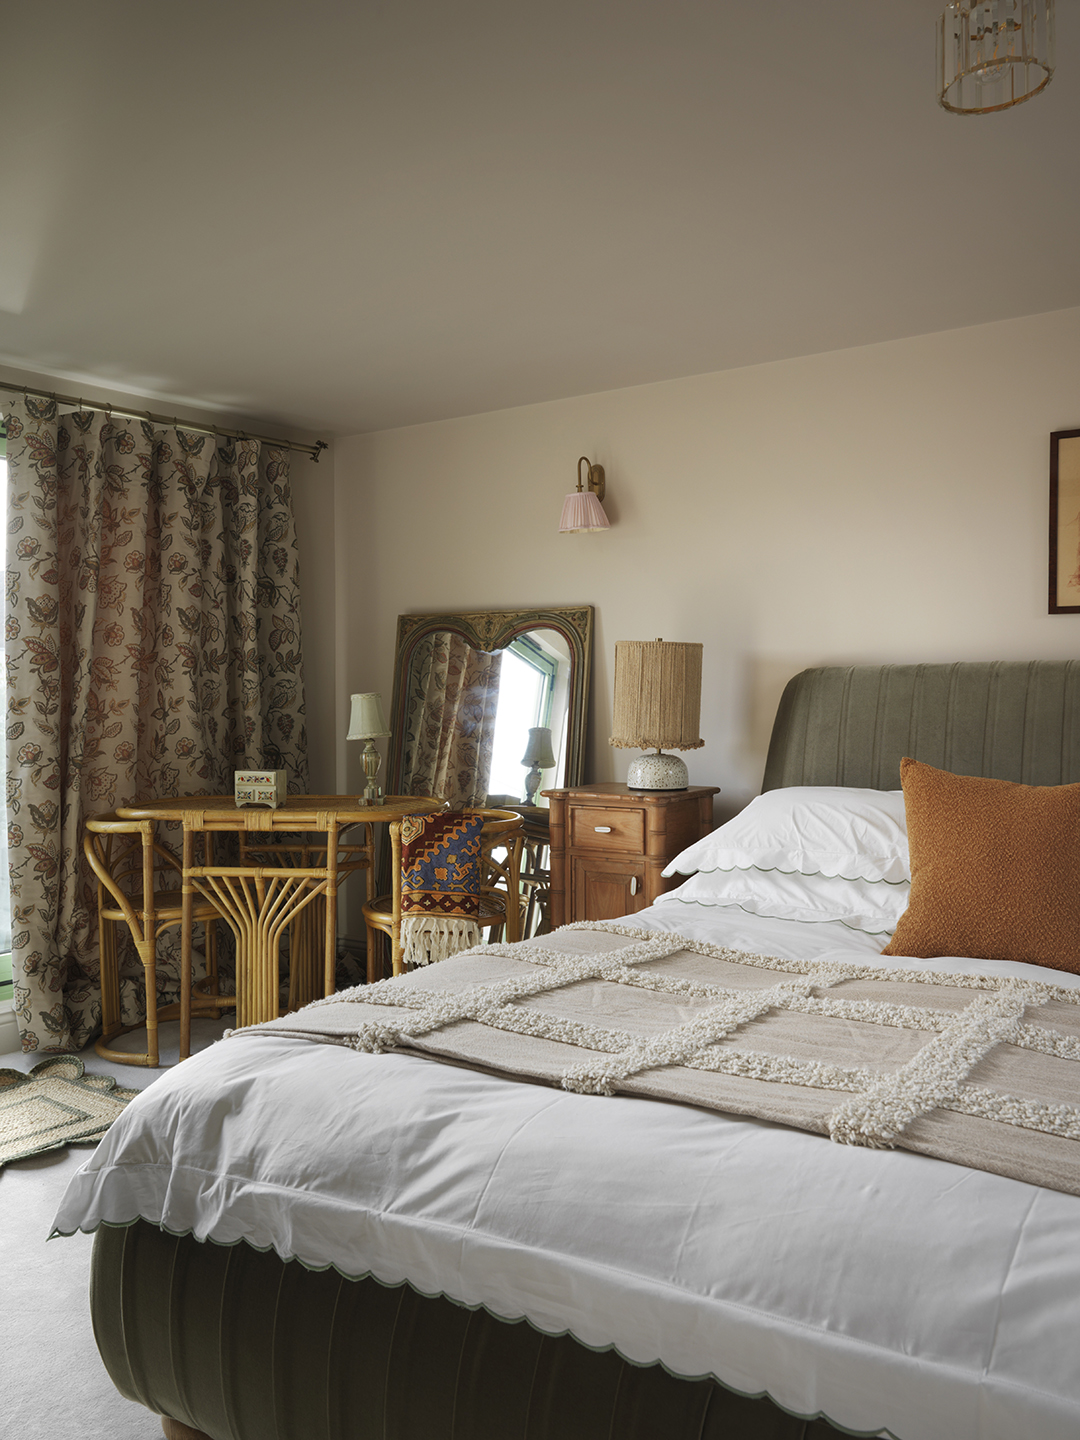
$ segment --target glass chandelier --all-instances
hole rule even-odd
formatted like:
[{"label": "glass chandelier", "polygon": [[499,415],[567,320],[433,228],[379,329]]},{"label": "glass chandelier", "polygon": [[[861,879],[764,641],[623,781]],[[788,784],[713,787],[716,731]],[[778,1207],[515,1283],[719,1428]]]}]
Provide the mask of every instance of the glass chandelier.
[{"label": "glass chandelier", "polygon": [[958,114],[981,114],[1006,109],[1040,93],[1050,83],[1054,68],[1054,0],[955,0],[943,11],[938,32],[937,93],[941,107]]}]

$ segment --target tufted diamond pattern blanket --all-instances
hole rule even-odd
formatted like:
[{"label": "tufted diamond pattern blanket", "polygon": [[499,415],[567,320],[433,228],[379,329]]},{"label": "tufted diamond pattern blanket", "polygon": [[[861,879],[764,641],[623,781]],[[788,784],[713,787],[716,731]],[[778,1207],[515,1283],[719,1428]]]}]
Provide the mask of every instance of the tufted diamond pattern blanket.
[{"label": "tufted diamond pattern blanket", "polygon": [[1080,1195],[1080,991],[1034,980],[790,959],[741,953],[681,937],[586,923],[522,944],[481,946],[426,970],[334,995],[290,1016],[236,1033],[283,1032],[366,1051],[405,1050],[498,1074],[597,1095],[624,1093],[761,1118],[824,1134],[840,1144],[901,1148]]}]

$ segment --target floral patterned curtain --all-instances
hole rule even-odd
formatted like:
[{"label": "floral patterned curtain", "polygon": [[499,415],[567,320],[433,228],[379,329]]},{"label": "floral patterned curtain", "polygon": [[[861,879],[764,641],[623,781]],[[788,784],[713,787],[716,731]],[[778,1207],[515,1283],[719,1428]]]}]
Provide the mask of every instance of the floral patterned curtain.
[{"label": "floral patterned curtain", "polygon": [[[100,1024],[95,882],[82,857],[83,819],[152,796],[231,792],[234,768],[284,767],[293,791],[308,786],[297,559],[286,451],[249,440],[224,442],[180,429],[161,430],[94,411],[63,412],[56,402],[27,398],[6,409],[9,496],[7,574],[7,816],[13,928],[14,1003],[25,1050],[64,1050],[84,1047]],[[176,946],[160,954],[158,970],[162,1003],[179,998]],[[124,1011],[138,1000],[129,982]]]},{"label": "floral patterned curtain", "polygon": [[421,639],[413,652],[409,673],[409,691],[405,703],[406,727],[403,754],[403,788],[408,795],[434,795],[449,801],[452,809],[485,805],[489,781],[502,655],[472,648],[458,635],[444,630]]}]

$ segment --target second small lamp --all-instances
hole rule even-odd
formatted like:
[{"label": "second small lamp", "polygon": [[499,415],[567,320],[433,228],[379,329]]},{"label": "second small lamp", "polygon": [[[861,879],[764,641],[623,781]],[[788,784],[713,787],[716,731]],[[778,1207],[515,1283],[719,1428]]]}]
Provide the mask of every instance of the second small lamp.
[{"label": "second small lamp", "polygon": [[366,783],[363,795],[358,798],[358,803],[363,806],[380,804],[383,798],[382,787],[377,784],[377,778],[383,758],[374,744],[376,738],[389,736],[391,732],[386,723],[382,709],[381,694],[369,693],[351,695],[351,712],[347,740],[365,740],[365,744],[362,759]]},{"label": "second small lamp", "polygon": [[541,781],[541,771],[553,767],[557,762],[553,752],[551,730],[546,727],[530,727],[529,732],[529,741],[521,763],[532,767],[529,771],[525,781],[524,805],[535,806],[535,797]]}]

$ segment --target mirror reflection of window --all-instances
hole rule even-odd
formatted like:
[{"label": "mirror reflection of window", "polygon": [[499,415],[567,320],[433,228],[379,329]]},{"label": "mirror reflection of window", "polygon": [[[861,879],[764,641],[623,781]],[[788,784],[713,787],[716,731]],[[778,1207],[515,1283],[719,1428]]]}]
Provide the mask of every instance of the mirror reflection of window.
[{"label": "mirror reflection of window", "polygon": [[[522,764],[532,727],[541,726],[552,729],[552,745],[558,764],[543,775],[544,787],[557,785],[564,769],[570,654],[565,643],[556,631],[536,630],[517,638],[503,652],[489,786],[491,794],[522,798],[528,766]],[[537,796],[538,804],[548,803]]]},{"label": "mirror reflection of window", "polygon": [[[580,783],[592,616],[590,606],[540,612],[484,612],[400,617],[387,785],[392,794],[440,796],[455,808],[472,805],[522,805],[531,773],[542,789]],[[508,693],[501,724],[509,732],[501,741],[497,776],[490,773],[504,660],[525,678]],[[548,729],[556,763],[550,766],[521,765],[530,745],[528,731]],[[480,634],[491,648],[475,646]],[[550,614],[554,624],[537,623]]]}]

